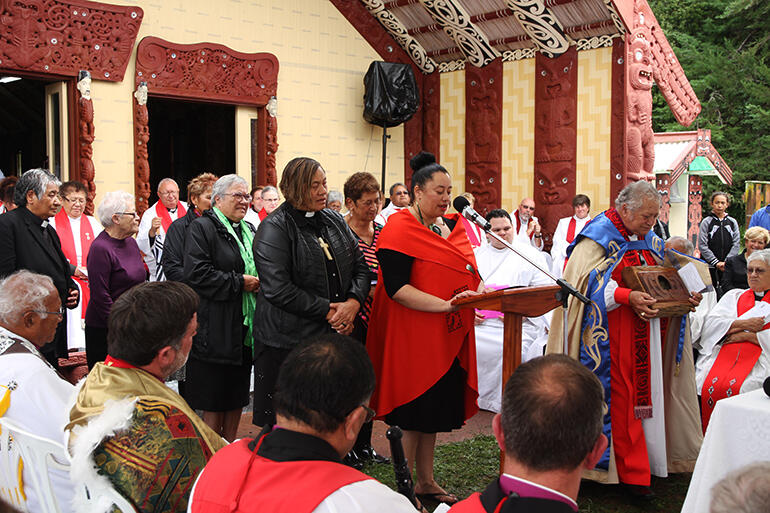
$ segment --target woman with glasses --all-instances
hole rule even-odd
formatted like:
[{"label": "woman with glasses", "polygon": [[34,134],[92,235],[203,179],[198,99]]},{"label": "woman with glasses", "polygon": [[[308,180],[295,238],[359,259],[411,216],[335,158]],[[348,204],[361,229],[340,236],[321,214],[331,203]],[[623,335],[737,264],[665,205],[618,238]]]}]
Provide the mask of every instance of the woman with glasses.
[{"label": "woman with glasses", "polygon": [[703,428],[704,433],[716,402],[722,398],[762,388],[764,379],[770,374],[770,291],[770,250],[763,249],[752,252],[747,258],[747,278],[749,289],[733,289],[725,293],[709,314],[705,322],[701,342],[702,347],[701,356],[696,363],[696,385],[701,396]]},{"label": "woman with glasses", "polygon": [[87,190],[84,184],[75,180],[61,184],[59,193],[62,201],[62,209],[49,221],[56,231],[61,243],[62,250],[70,265],[73,270],[72,277],[80,290],[81,300],[77,307],[67,312],[67,340],[69,349],[85,347],[84,317],[90,297],[90,291],[87,274],[86,265],[90,247],[96,237],[102,230],[102,226],[95,218],[84,213],[87,200]]},{"label": "woman with glasses", "polygon": [[138,232],[139,220],[133,195],[122,191],[107,192],[97,210],[97,215],[104,229],[91,244],[87,260],[87,274],[91,296],[85,313],[85,335],[86,353],[89,371],[97,362],[103,361],[107,355],[107,322],[112,305],[117,298],[133,286],[146,281],[148,277],[145,265],[134,236]]},{"label": "woman with glasses", "polygon": [[213,186],[211,196],[211,207],[190,224],[185,242],[184,261],[184,280],[201,296],[197,314],[198,330],[195,336],[186,368],[186,377],[183,395],[192,408],[203,411],[203,419],[206,424],[228,441],[234,441],[243,406],[248,405],[252,357],[252,335],[256,292],[259,286],[252,249],[254,234],[252,224],[243,221],[251,200],[246,180],[234,174],[229,174],[218,179]]},{"label": "woman with glasses", "polygon": [[[326,332],[336,331],[347,336],[353,331],[355,318],[368,293],[370,285],[369,271],[355,237],[341,216],[326,208],[327,192],[325,171],[317,161],[303,156],[290,161],[283,170],[280,187],[286,201],[269,215],[261,224],[254,242],[255,263],[261,280],[255,316],[255,362],[254,425],[275,424],[272,397],[279,367],[290,351],[300,342]],[[269,191],[267,186],[263,191],[263,201]]]}]

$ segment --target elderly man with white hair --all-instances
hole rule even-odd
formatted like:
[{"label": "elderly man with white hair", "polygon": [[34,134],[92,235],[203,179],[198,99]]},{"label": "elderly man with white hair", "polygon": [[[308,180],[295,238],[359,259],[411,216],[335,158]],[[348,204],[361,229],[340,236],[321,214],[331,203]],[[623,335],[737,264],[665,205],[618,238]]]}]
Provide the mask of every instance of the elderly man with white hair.
[{"label": "elderly man with white hair", "polygon": [[107,357],[107,335],[108,317],[113,304],[118,297],[133,286],[146,281],[147,273],[136,242],[133,237],[137,232],[139,221],[132,194],[122,191],[115,191],[106,193],[97,210],[97,215],[104,229],[96,238],[90,249],[87,264],[91,295],[85,315],[86,353],[89,369]]},{"label": "elderly man with white hair", "polygon": [[[8,275],[19,269],[25,269],[49,276],[53,281],[62,302],[67,308],[75,308],[79,302],[79,291],[71,276],[72,270],[62,250],[60,240],[54,228],[49,225],[48,219],[56,214],[61,205],[59,193],[60,182],[55,176],[42,169],[32,169],[23,174],[16,185],[14,193],[14,201],[18,208],[0,217],[0,277]],[[47,360],[56,366],[59,358],[67,358],[66,318],[59,326],[52,343],[41,349]]]},{"label": "elderly man with white hair", "polygon": [[[21,270],[0,281],[0,416],[11,421],[17,426],[33,434],[62,443],[65,439],[63,429],[68,420],[67,402],[74,391],[74,386],[64,380],[39,352],[39,348],[52,340],[64,313],[59,295],[50,277]],[[73,492],[66,472],[51,472],[51,479],[58,502],[63,511],[70,511]],[[29,469],[25,464],[22,482],[26,505],[16,503],[27,511],[40,511],[41,505],[32,479],[27,475]],[[9,493],[6,498],[21,498],[21,494]]]},{"label": "elderly man with white hair", "polygon": [[696,366],[696,382],[701,395],[704,431],[716,404],[720,399],[762,388],[763,382],[770,372],[770,250],[759,250],[751,253],[747,260],[747,275],[749,289],[733,289],[724,294],[706,318],[701,339],[701,355]]},{"label": "elderly man with white hair", "polygon": [[157,192],[159,201],[150,207],[143,213],[136,238],[138,246],[142,252],[150,273],[150,281],[159,281],[166,280],[161,263],[163,247],[167,230],[173,221],[182,217],[186,214],[188,206],[185,202],[179,200],[179,188],[177,182],[171,178],[164,178],[159,182]]},{"label": "elderly man with white hair", "polygon": [[[660,195],[652,183],[642,181],[628,184],[619,194],[614,206],[593,219],[566,250],[569,258],[563,277],[592,300],[589,306],[571,298],[568,309],[568,354],[587,365],[602,383],[609,408],[604,418],[604,433],[611,441],[611,445],[588,476],[599,481],[624,483],[632,495],[649,496],[651,473],[665,478],[667,472],[689,467],[695,461],[674,462],[669,456],[677,453],[677,448],[667,447],[667,431],[685,426],[697,427],[697,403],[693,409],[694,396],[682,398],[664,407],[663,370],[659,320],[654,318],[658,312],[655,298],[643,292],[630,289],[623,281],[621,271],[626,267],[658,264],[662,261],[664,242],[652,232],[660,207]],[[559,308],[554,314],[547,352],[564,351],[562,313]],[[694,294],[690,301],[694,308],[700,300],[700,294]],[[681,373],[692,372],[683,365]]]}]

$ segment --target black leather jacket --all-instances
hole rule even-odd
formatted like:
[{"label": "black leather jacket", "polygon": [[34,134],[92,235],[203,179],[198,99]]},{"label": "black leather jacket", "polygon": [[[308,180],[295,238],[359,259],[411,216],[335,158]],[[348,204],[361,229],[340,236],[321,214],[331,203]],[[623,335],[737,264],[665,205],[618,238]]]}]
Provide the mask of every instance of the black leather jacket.
[{"label": "black leather jacket", "polygon": [[[198,332],[194,338],[190,357],[199,360],[214,363],[240,365],[243,359],[243,340],[245,333],[243,326],[242,301],[244,264],[236,241],[214,214],[212,210],[208,210],[190,224],[187,232],[184,255],[184,270],[185,282],[195,290],[201,298],[198,310]],[[253,231],[253,225],[246,223],[249,228]]]},{"label": "black leather jacket", "polygon": [[[323,251],[311,224],[288,203],[284,203],[260,223],[254,242],[254,256],[260,282],[255,315],[254,343],[279,348],[291,348],[306,339],[330,331],[326,316],[329,310],[329,289]],[[314,215],[320,216],[322,235],[334,257],[340,279],[343,297],[354,298],[363,304],[370,288],[369,271],[354,235],[342,217],[337,213],[325,208]]]}]

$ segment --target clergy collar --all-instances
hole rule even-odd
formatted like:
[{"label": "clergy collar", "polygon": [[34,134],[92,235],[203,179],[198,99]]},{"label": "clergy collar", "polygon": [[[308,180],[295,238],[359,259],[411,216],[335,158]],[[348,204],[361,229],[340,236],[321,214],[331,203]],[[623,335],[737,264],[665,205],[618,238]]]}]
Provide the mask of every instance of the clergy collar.
[{"label": "clergy collar", "polygon": [[271,460],[279,462],[317,460],[341,463],[340,455],[329,443],[322,439],[314,436],[270,425],[266,425],[258,436],[249,443],[248,448],[253,451],[256,444],[261,437],[265,437],[256,454]]},{"label": "clergy collar", "polygon": [[578,505],[572,498],[558,491],[537,483],[529,481],[525,479],[504,473],[500,478],[500,486],[503,492],[507,495],[514,493],[521,497],[525,497],[555,500],[562,502],[570,506],[574,511],[578,511]]},{"label": "clergy collar", "polygon": [[49,223],[47,219],[44,219],[38,216],[30,210],[26,207],[19,207],[19,209],[27,215],[30,219],[32,223],[42,227],[43,228],[47,227]]},{"label": "clergy collar", "polygon": [[168,209],[166,210],[170,213],[176,213],[178,208],[179,207],[174,207],[176,208]]}]

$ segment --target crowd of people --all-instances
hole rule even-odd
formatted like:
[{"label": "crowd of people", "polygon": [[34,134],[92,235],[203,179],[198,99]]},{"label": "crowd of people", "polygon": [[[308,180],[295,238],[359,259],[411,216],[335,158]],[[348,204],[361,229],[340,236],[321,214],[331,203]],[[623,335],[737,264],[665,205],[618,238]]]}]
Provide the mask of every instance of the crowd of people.
[{"label": "crowd of people", "polygon": [[[104,193],[94,218],[84,213],[89,192],[80,182],[61,182],[44,170],[30,170],[14,181],[11,200],[0,190],[7,211],[0,221],[0,414],[33,433],[65,443],[72,456],[71,472],[50,477],[61,504],[72,504],[72,481],[98,495],[101,488],[114,487],[140,511],[245,511],[247,503],[276,511],[407,511],[431,501],[453,505],[453,511],[499,511],[501,507],[575,512],[581,476],[622,485],[634,497],[649,497],[651,476],[692,470],[715,402],[759,387],[770,372],[770,314],[770,258],[769,205],[754,216],[741,254],[739,224],[727,214],[728,194],[716,192],[697,239],[700,261],[690,240],[668,234],[658,219],[662,199],[652,183],[638,182],[625,186],[609,209],[591,218],[591,199],[581,193],[572,200],[573,215],[560,220],[547,249],[533,198],[524,198],[513,212],[495,208],[486,215],[493,238],[463,216],[447,212],[453,195],[450,171],[424,151],[411,160],[412,182],[392,184],[385,208],[378,179],[365,171],[348,176],[341,192],[329,191],[323,166],[309,157],[294,158],[285,165],[279,185],[252,188],[240,176],[202,173],[187,184],[187,203],[180,200],[179,185],[168,177],[157,184],[158,201],[139,216],[133,196],[120,190]],[[434,478],[436,433],[458,429],[481,408],[497,413],[491,426],[505,457],[504,474],[481,493],[461,501]],[[541,270],[569,281],[592,302],[569,301],[564,326],[561,310],[522,322],[522,365],[502,388],[503,314],[458,307],[455,301],[510,287],[550,285],[554,281]],[[660,319],[655,296],[628,287],[624,267],[665,264],[701,266],[705,289],[691,291],[688,315]],[[365,461],[388,462],[371,447],[374,419],[402,428],[404,452],[415,477],[413,503],[360,472]],[[90,373],[77,389],[57,373],[60,357],[84,347]],[[252,396],[257,438],[236,441],[239,421]],[[35,512],[36,492],[25,478],[26,507]],[[302,494],[289,491],[299,479],[307,483]]]}]

